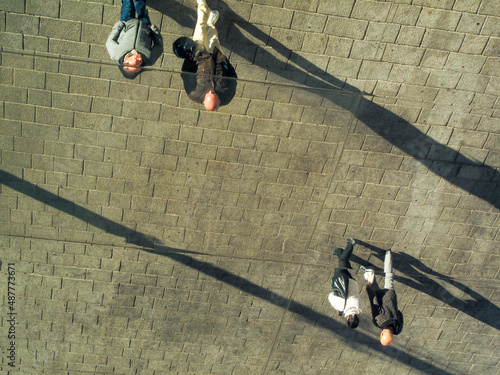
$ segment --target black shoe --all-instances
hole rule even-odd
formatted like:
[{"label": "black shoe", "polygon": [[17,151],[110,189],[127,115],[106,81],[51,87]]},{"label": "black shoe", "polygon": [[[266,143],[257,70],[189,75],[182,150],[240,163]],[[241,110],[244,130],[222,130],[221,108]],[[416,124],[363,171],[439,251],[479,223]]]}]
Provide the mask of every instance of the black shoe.
[{"label": "black shoe", "polygon": [[333,251],[333,255],[337,255],[335,256],[340,257],[344,249],[340,248],[338,248]]}]

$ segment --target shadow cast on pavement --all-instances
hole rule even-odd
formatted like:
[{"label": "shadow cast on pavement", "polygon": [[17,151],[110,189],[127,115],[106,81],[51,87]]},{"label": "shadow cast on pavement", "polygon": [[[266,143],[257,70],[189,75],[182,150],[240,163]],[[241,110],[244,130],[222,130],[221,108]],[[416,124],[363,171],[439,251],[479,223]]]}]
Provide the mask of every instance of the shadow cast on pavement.
[{"label": "shadow cast on pavement", "polygon": [[[485,164],[471,159],[458,151],[438,142],[423,132],[399,115],[363,96],[363,92],[328,73],[244,19],[231,9],[231,7],[222,1],[218,1],[218,8],[220,15],[218,30],[229,29],[231,42],[221,38],[221,44],[251,63],[267,70],[274,75],[305,86],[300,88],[318,94],[322,92],[325,98],[341,108],[351,111],[359,121],[356,126],[362,131],[365,125],[372,132],[382,137],[402,152],[412,157],[431,171],[455,186],[487,202],[495,207],[500,209],[500,172]],[[150,0],[147,5],[169,17],[183,27],[194,29],[196,18],[196,10],[176,2],[174,6],[167,6],[162,0]],[[267,46],[300,69],[293,68],[281,61],[264,48],[257,46],[238,30],[241,29]],[[351,96],[338,95],[338,90],[355,94]],[[333,95],[328,95],[328,91],[321,91],[320,89],[334,90]],[[352,99],[360,101],[353,105]]]},{"label": "shadow cast on pavement", "polygon": [[7,172],[0,170],[0,183],[9,188],[83,221],[108,233],[124,238],[126,242],[140,246],[146,252],[162,255],[213,278],[293,313],[309,324],[328,330],[344,339],[345,344],[357,350],[371,348],[400,362],[433,374],[437,372],[441,374],[451,374],[425,361],[394,347],[382,348],[378,340],[359,331],[348,329],[345,324],[339,323],[331,317],[316,311],[303,304],[279,295],[263,287],[233,273],[210,263],[195,258],[187,254],[201,254],[172,248],[160,245],[161,241],[153,237],[130,229],[125,226],[108,219],[64,198],[58,196],[46,190]]},{"label": "shadow cast on pavement", "polygon": [[[401,272],[404,276],[395,276],[396,280],[401,283],[437,299],[471,317],[496,329],[500,329],[500,308],[481,295],[465,285],[455,280],[437,272],[428,267],[421,261],[410,255],[403,252],[393,252],[393,268]],[[466,301],[455,296],[434,279],[438,279],[463,292],[472,298]],[[356,239],[356,243],[369,249],[375,251],[375,256],[383,262],[386,250],[362,241]]]}]

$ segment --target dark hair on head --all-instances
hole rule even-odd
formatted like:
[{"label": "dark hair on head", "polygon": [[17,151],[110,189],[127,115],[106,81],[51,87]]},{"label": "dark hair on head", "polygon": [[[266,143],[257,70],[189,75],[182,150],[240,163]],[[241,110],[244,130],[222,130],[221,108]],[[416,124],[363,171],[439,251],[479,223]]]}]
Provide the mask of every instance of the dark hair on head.
[{"label": "dark hair on head", "polygon": [[347,324],[351,329],[355,329],[359,324],[359,318],[357,314],[353,314],[355,315],[350,315],[347,319]]},{"label": "dark hair on head", "polygon": [[125,70],[123,65],[119,65],[119,69],[124,77],[128,79],[134,79],[141,73],[142,69],[141,69],[138,71],[133,72]]},{"label": "dark hair on head", "polygon": [[187,37],[180,37],[173,42],[173,51],[175,55],[179,58],[188,58],[192,57],[192,47],[194,44],[193,40]]}]

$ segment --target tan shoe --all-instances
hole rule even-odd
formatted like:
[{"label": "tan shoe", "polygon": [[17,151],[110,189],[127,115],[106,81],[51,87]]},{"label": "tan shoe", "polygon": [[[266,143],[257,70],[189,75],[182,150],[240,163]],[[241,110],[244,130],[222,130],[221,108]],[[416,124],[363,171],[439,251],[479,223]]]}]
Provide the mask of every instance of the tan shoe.
[{"label": "tan shoe", "polygon": [[207,23],[208,25],[212,25],[213,27],[217,21],[219,17],[219,12],[216,10],[212,10],[210,14]]}]

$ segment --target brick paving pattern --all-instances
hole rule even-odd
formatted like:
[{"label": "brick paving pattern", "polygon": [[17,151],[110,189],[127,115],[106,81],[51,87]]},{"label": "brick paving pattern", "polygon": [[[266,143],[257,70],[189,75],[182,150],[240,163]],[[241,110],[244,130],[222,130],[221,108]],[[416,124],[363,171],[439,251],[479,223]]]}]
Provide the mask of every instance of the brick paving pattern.
[{"label": "brick paving pattern", "polygon": [[[193,33],[196,0],[148,1],[151,19],[161,30],[165,51],[154,67],[132,80],[124,78],[105,50],[105,40],[119,16],[120,0],[0,0],[0,246],[2,303],[0,310],[1,373],[37,374],[500,374],[499,184],[500,150],[499,90],[500,6],[492,0],[313,0],[207,1],[221,15],[217,24],[223,51],[228,55],[240,78],[234,100],[214,114],[186,98],[180,75],[181,61],[170,51],[173,39]],[[378,343],[379,330],[372,324],[365,289],[361,291],[365,306],[359,327],[352,331],[326,301],[335,264],[331,250],[344,245],[348,235],[357,239],[352,271],[362,286],[361,265],[373,265],[381,277],[383,249],[393,248],[398,301],[406,319],[404,329],[389,348]]]}]

